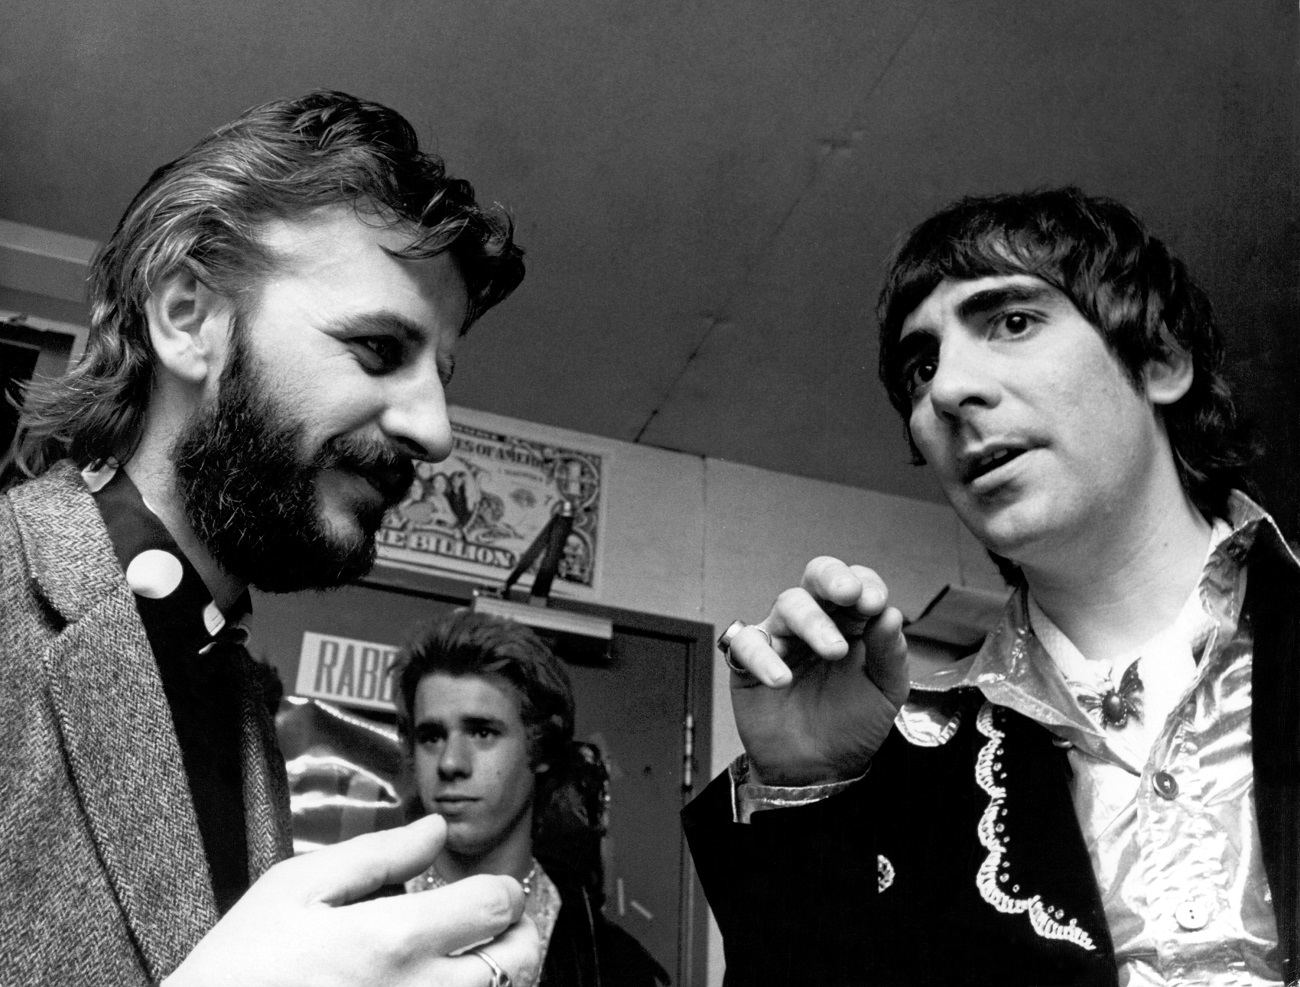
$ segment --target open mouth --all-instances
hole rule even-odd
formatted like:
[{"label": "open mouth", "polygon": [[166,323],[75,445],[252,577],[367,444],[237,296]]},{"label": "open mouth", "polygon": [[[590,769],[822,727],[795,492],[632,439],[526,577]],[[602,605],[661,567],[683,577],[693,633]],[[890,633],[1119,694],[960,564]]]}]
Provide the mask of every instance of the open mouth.
[{"label": "open mouth", "polygon": [[1025,448],[998,447],[972,457],[967,462],[962,471],[963,482],[969,484],[1009,463],[1027,451]]},{"label": "open mouth", "polygon": [[398,466],[375,468],[363,468],[355,464],[349,464],[345,467],[352,473],[367,482],[380,496],[385,506],[390,507],[400,501],[410,487],[413,479],[413,472],[408,462]]}]

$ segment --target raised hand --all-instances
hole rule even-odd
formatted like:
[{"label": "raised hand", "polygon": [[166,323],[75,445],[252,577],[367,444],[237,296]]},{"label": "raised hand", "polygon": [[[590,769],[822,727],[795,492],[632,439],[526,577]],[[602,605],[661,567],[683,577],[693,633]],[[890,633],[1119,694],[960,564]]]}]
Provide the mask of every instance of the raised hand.
[{"label": "raised hand", "polygon": [[887,587],[872,570],[820,556],[807,565],[800,586],[781,593],[765,621],[736,633],[730,647],[732,704],[753,780],[772,785],[802,785],[851,779],[861,774],[886,737],[899,707],[907,696],[906,648],[900,611],[887,606]]},{"label": "raised hand", "polygon": [[385,885],[398,884],[426,869],[441,850],[446,830],[441,816],[428,816],[403,828],[366,835],[282,862],[266,873],[201,941],[163,987],[382,987],[486,987],[494,983],[492,966],[474,954],[451,955],[476,945],[491,942],[482,947],[517,987],[533,984],[540,969],[537,931],[523,914],[524,898],[520,884],[510,877],[481,875],[424,893],[360,900]]}]

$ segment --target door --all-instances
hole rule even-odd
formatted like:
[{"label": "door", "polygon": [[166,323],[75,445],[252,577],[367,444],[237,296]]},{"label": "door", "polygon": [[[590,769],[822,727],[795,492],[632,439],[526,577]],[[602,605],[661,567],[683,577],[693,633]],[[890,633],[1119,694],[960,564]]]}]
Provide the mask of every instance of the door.
[{"label": "door", "polygon": [[[703,975],[704,910],[681,834],[678,811],[691,794],[695,763],[707,764],[707,749],[691,746],[686,724],[693,724],[695,738],[708,737],[708,659],[711,655],[711,628],[704,625],[565,602],[557,606],[611,618],[615,630],[607,660],[568,664],[576,701],[576,737],[601,747],[610,769],[609,832],[605,847],[606,916],[637,938],[672,975],[674,984],[689,984]],[[325,593],[277,596],[255,593],[250,652],[276,666],[288,691],[293,691],[304,633],[323,634],[393,646],[403,645],[419,626],[468,601],[469,587],[453,582],[398,574]],[[413,592],[409,584],[417,579],[421,588]]]}]

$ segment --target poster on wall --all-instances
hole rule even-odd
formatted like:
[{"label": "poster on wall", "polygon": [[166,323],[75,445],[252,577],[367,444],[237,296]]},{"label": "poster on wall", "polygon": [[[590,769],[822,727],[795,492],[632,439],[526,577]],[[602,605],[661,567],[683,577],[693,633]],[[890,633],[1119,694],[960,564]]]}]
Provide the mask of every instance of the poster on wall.
[{"label": "poster on wall", "polygon": [[[537,425],[451,408],[453,443],[452,454],[441,463],[416,462],[416,479],[405,498],[388,513],[378,537],[379,562],[410,570],[469,576],[484,583],[501,584],[565,499],[574,507],[574,521],[552,590],[556,595],[585,598],[599,595],[603,509],[610,450],[587,436],[568,438]],[[518,585],[531,585],[531,576],[524,576]]]}]

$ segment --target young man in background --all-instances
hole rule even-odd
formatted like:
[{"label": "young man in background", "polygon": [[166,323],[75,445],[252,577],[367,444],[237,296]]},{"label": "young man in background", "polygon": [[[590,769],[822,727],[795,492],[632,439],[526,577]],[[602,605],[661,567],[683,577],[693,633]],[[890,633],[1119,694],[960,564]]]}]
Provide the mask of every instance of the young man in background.
[{"label": "young man in background", "polygon": [[[543,959],[541,987],[647,987],[668,982],[668,976],[631,935],[604,918],[600,839],[604,831],[608,781],[597,751],[574,741],[574,702],[570,681],[562,663],[529,627],[497,617],[462,610],[429,627],[402,655],[394,671],[398,692],[399,727],[414,767],[420,808],[446,819],[447,839],[442,852],[425,871],[407,882],[408,892],[424,892],[473,875],[508,874],[519,881],[525,893],[525,910],[539,931]],[[549,855],[538,838],[543,816],[565,825]]]}]

